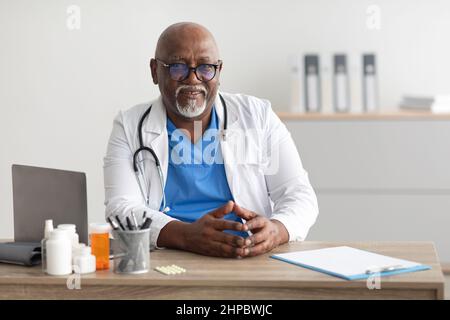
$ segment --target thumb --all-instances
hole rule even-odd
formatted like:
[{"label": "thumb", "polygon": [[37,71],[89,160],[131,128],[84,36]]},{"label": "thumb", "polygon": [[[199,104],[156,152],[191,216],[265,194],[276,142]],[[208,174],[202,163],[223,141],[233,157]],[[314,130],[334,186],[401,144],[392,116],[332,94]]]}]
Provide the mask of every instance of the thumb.
[{"label": "thumb", "polygon": [[235,204],[233,212],[239,217],[248,221],[256,217],[257,216],[255,212],[249,210],[239,206],[238,204]]},{"label": "thumb", "polygon": [[218,219],[223,218],[224,216],[232,211],[234,207],[234,202],[232,201],[228,201],[225,205],[215,210],[210,213],[211,215]]}]

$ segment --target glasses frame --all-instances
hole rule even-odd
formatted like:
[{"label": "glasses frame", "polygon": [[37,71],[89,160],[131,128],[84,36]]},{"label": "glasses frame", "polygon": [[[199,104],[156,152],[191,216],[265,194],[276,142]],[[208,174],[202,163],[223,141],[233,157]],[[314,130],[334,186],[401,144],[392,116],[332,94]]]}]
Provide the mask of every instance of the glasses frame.
[{"label": "glasses frame", "polygon": [[[179,82],[185,81],[190,76],[191,72],[192,71],[193,71],[197,79],[202,82],[208,82],[214,79],[217,73],[217,69],[222,65],[222,60],[218,60],[218,64],[200,64],[195,67],[189,67],[186,63],[182,63],[178,62],[179,63],[173,63],[169,64],[158,58],[155,58],[156,61],[161,63],[163,67],[167,68],[169,72],[169,76],[170,76],[172,80]],[[170,67],[176,64],[184,64],[188,68],[188,72],[187,74],[183,79],[179,80],[173,79],[170,73]],[[208,80],[204,80],[200,79],[197,73],[197,68],[198,68],[205,65],[214,67],[214,74],[212,78]]]}]

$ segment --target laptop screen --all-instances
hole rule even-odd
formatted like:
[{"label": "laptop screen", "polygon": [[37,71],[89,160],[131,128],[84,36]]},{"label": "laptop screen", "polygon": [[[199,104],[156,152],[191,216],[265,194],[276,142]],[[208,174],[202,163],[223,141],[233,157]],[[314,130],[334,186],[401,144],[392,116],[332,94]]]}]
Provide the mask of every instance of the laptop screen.
[{"label": "laptop screen", "polygon": [[88,228],[86,182],[86,177],[85,173],[20,165],[12,165],[13,191],[14,219],[14,240],[17,242],[40,242],[44,236],[44,224],[46,219],[53,219],[53,224],[55,228],[59,224],[75,224],[77,228],[77,232],[82,243],[88,244]]}]

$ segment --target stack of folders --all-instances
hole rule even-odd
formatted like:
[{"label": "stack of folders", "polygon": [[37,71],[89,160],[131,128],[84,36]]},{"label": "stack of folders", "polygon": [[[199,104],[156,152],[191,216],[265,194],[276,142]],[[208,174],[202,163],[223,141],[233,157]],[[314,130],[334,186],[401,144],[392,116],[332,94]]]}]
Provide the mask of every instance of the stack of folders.
[{"label": "stack of folders", "polygon": [[400,108],[411,111],[429,111],[435,113],[450,113],[450,95],[432,95],[428,96],[424,95],[405,95],[402,100],[400,104]]},{"label": "stack of folders", "polygon": [[305,268],[320,272],[347,280],[355,280],[366,279],[373,276],[390,276],[405,273],[429,270],[430,266],[424,265],[420,263],[382,255],[346,246],[340,246],[329,248],[292,252],[272,255],[271,258],[279,260]]}]

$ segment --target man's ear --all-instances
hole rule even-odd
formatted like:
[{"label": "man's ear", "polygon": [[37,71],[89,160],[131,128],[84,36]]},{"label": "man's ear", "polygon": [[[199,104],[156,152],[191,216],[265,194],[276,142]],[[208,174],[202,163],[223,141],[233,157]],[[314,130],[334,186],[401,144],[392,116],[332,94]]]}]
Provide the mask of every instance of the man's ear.
[{"label": "man's ear", "polygon": [[[221,60],[218,70],[219,68],[219,73],[222,71],[223,63]],[[219,79],[218,84],[219,87],[221,84]]]},{"label": "man's ear", "polygon": [[158,84],[157,72],[157,62],[156,60],[152,58],[150,61],[150,68],[153,81],[153,82],[155,85]]}]

